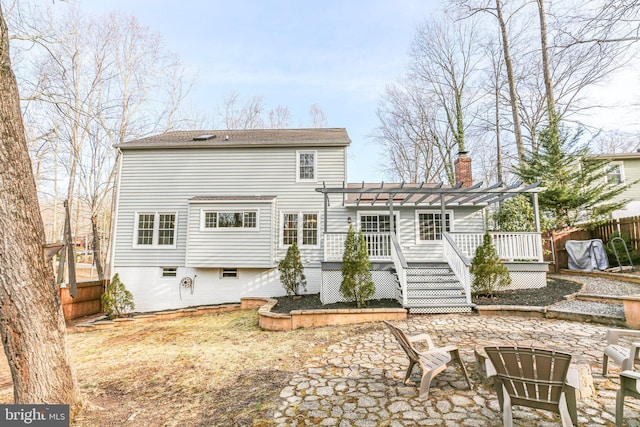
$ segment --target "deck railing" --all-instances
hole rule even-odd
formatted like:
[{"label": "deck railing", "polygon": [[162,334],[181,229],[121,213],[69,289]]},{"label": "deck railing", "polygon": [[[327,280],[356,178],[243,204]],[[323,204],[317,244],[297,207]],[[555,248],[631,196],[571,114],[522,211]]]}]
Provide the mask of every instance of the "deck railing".
[{"label": "deck railing", "polygon": [[443,253],[444,259],[448,264],[454,273],[456,277],[463,286],[465,290],[465,294],[467,303],[471,303],[471,276],[470,269],[471,263],[469,259],[460,249],[457,245],[453,237],[450,233],[442,232],[443,238]]},{"label": "deck railing", "polygon": [[[371,261],[391,261],[391,240],[390,233],[363,233],[367,245],[369,256]],[[324,233],[324,261],[342,261],[342,259],[347,233]]]},{"label": "deck railing", "polygon": [[406,307],[408,303],[407,290],[407,273],[408,265],[405,259],[396,235],[394,233],[390,233],[391,243],[391,256],[398,279],[400,290],[401,299],[397,297],[402,306]]},{"label": "deck railing", "polygon": [[[493,244],[500,258],[511,261],[543,261],[542,242],[541,233],[490,232]],[[477,247],[483,244],[483,233],[456,233],[452,232],[448,233],[462,253],[470,259],[474,257]]]}]

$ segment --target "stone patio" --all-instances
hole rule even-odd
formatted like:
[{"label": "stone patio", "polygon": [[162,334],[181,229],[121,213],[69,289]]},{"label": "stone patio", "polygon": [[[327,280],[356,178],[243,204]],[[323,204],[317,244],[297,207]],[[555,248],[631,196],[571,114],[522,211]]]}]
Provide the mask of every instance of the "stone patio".
[{"label": "stone patio", "polygon": [[[496,344],[536,343],[536,346],[562,350],[572,354],[574,363],[590,369],[596,391],[595,395],[578,400],[578,416],[580,426],[614,426],[615,396],[619,385],[618,368],[611,366],[609,377],[602,377],[602,357],[607,327],[588,323],[509,316],[480,316],[472,314],[455,315],[416,316],[394,323],[411,334],[429,332],[438,345],[457,345],[473,382],[473,389],[469,390],[463,377],[453,364],[432,381],[428,399],[418,398],[419,368],[415,369],[412,379],[418,383],[405,385],[401,383],[409,360],[385,326],[381,322],[376,331],[360,336],[352,337],[327,348],[321,357],[315,358],[300,369],[280,394],[281,404],[274,418],[278,426],[466,426],[502,426],[502,421],[496,394],[478,374],[474,351],[475,347]],[[550,412],[514,407],[514,426],[560,426],[559,417]],[[640,400],[627,398],[625,408],[625,425],[640,426]]]}]

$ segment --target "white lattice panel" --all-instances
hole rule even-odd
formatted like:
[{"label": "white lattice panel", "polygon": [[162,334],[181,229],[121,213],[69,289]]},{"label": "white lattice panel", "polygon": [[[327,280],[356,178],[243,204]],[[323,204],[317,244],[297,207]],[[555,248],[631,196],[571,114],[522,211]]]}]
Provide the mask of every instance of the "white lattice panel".
[{"label": "white lattice panel", "polygon": [[[338,270],[323,270],[322,275],[322,283],[320,297],[323,304],[330,304],[345,301],[340,291],[340,285],[342,281],[342,273]],[[397,284],[394,275],[388,271],[372,271],[372,276],[376,289],[373,299],[396,299],[396,290]]]},{"label": "white lattice panel", "polygon": [[417,307],[415,308],[410,308],[409,312],[413,314],[433,314],[454,313],[468,313],[472,311],[472,307]]}]

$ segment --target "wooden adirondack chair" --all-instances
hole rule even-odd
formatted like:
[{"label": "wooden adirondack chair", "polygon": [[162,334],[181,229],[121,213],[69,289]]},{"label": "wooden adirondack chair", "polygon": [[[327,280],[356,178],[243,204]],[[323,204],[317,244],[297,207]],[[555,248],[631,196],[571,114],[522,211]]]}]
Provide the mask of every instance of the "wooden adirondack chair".
[{"label": "wooden adirondack chair", "polygon": [[563,427],[577,425],[577,413],[575,395],[575,389],[567,384],[567,376],[571,360],[570,354],[550,350],[527,347],[497,346],[499,347],[484,347],[492,366],[487,365],[487,374],[489,378],[495,371],[494,384],[503,416],[503,426],[512,427],[512,405],[518,405],[551,411],[560,414]]},{"label": "wooden adirondack chair", "polygon": [[[387,326],[405,352],[410,362],[406,374],[404,382],[406,384],[410,377],[413,369],[417,363],[422,369],[422,375],[419,396],[427,398],[431,381],[436,375],[444,370],[452,363],[458,363],[461,368],[470,389],[472,387],[465,367],[460,357],[458,348],[454,346],[439,347],[435,347],[431,338],[428,334],[423,334],[412,336],[408,336],[400,329],[386,321],[383,321]],[[417,350],[413,344],[422,343],[427,349],[423,351]]]}]

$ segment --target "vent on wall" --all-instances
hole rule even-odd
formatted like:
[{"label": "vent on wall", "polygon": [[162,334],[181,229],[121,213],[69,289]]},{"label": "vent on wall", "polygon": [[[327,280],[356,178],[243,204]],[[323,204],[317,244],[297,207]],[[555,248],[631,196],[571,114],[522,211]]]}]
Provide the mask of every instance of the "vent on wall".
[{"label": "vent on wall", "polygon": [[205,134],[194,137],[193,136],[193,141],[203,141],[213,139],[217,137],[216,135],[210,134]]}]

